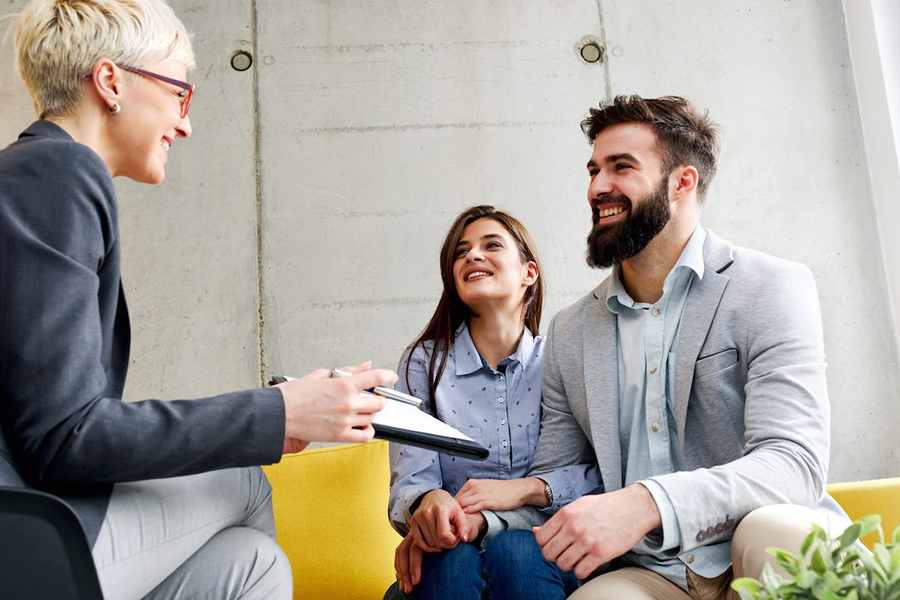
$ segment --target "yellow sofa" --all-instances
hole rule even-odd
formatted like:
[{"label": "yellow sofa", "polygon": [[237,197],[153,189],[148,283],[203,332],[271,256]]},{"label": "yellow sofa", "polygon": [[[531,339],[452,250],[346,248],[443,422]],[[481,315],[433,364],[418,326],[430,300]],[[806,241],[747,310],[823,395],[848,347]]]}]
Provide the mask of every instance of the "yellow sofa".
[{"label": "yellow sofa", "polygon": [[[315,449],[285,457],[280,464],[265,467],[274,490],[274,506],[279,542],[291,559],[295,579],[294,598],[306,600],[378,600],[394,578],[393,551],[400,539],[387,522],[387,505],[389,478],[387,443],[379,441],[373,443]],[[869,514],[882,514],[885,531],[889,533],[900,524],[900,477],[867,482],[832,484],[828,490],[854,519]]]}]

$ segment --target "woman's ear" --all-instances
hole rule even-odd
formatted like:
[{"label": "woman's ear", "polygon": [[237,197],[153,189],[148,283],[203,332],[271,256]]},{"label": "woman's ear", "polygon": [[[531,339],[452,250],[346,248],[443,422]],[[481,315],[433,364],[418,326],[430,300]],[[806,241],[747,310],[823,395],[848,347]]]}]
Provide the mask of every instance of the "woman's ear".
[{"label": "woman's ear", "polygon": [[92,70],[91,77],[92,84],[94,89],[105,106],[111,112],[117,112],[121,109],[123,83],[122,72],[112,61],[106,58],[101,58],[94,66]]},{"label": "woman's ear", "polygon": [[523,284],[527,287],[533,285],[539,278],[539,273],[537,263],[532,260],[527,261],[525,276],[523,279]]}]

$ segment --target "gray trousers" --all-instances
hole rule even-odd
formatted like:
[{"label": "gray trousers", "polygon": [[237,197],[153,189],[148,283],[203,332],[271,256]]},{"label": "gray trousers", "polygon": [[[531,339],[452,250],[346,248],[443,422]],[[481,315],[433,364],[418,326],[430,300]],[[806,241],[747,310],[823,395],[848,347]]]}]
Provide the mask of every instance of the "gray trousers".
[{"label": "gray trousers", "polygon": [[214,471],[191,476],[118,484],[114,486],[108,510],[92,552],[105,598],[109,600],[164,599],[290,599],[292,595],[292,576],[288,559],[275,542],[270,486],[261,469],[255,467]]}]

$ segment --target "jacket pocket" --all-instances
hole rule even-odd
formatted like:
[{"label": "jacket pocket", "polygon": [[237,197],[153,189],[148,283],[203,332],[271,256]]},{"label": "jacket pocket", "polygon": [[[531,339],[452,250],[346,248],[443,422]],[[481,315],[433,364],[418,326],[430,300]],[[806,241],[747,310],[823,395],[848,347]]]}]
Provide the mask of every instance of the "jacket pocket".
[{"label": "jacket pocket", "polygon": [[729,348],[698,359],[695,365],[694,376],[695,381],[724,371],[738,364],[739,355],[737,348]]}]

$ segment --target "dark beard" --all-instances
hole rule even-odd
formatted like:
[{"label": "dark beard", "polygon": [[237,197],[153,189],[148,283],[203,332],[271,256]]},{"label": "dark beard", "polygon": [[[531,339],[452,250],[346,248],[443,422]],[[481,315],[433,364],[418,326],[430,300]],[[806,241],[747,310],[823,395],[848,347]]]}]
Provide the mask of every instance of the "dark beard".
[{"label": "dark beard", "polygon": [[[663,177],[659,188],[649,196],[642,200],[626,219],[612,226],[598,227],[599,211],[593,210],[593,227],[587,238],[587,264],[593,268],[608,268],[640,253],[671,219],[668,198],[667,177]],[[603,201],[619,201],[629,207],[634,206],[630,199],[624,196],[618,195],[609,197]]]}]

